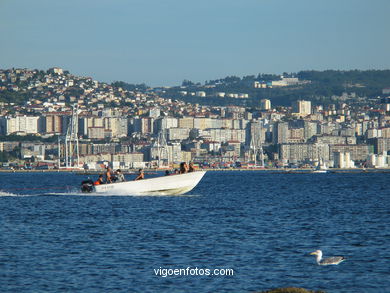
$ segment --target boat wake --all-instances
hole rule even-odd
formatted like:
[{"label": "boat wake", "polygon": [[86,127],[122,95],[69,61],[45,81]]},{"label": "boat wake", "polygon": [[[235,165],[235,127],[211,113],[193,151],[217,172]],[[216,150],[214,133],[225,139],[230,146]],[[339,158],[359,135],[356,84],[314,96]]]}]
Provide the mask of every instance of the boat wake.
[{"label": "boat wake", "polygon": [[21,194],[17,194],[13,193],[0,190],[0,197],[21,197],[28,196],[30,195]]},{"label": "boat wake", "polygon": [[112,194],[90,193],[84,193],[80,191],[76,190],[71,190],[64,192],[52,192],[36,194],[28,194],[14,193],[1,190],[0,191],[0,197],[19,197],[42,196],[69,196],[92,197],[105,197],[109,196],[116,197],[120,196],[121,197],[198,197],[201,195],[191,194],[172,195],[156,194]]},{"label": "boat wake", "polygon": [[67,192],[55,192],[43,194],[41,195],[50,196],[70,196],[91,197],[142,197],[199,197],[202,195],[188,194],[175,195],[153,194],[122,194],[118,193],[114,194],[108,194],[96,193],[92,192],[90,193],[86,193],[75,191],[71,191]]}]

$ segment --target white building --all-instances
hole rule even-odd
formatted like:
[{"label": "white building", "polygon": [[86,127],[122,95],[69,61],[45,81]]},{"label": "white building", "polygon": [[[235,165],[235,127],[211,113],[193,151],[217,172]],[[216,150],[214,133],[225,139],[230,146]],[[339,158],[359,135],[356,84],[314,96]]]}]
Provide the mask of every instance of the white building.
[{"label": "white building", "polygon": [[208,118],[200,117],[195,117],[194,120],[194,126],[192,127],[203,130],[204,129],[211,128],[212,126],[212,119]]},{"label": "white building", "polygon": [[264,99],[260,100],[260,106],[261,110],[270,110],[271,108],[271,101],[268,99]]},{"label": "white building", "polygon": [[168,162],[180,162],[182,161],[182,157],[181,144],[179,143],[169,143],[168,147],[167,145],[168,157]]},{"label": "white building", "polygon": [[18,116],[12,117],[8,116],[4,117],[0,117],[0,121],[2,132],[2,133],[7,135],[12,134],[37,134],[39,131],[39,117],[37,116],[29,116],[23,115],[25,116]]},{"label": "white building", "polygon": [[369,167],[380,168],[387,168],[389,165],[389,156],[388,156],[384,153],[381,155],[370,154],[368,158],[368,164],[371,166]]},{"label": "white building", "polygon": [[351,156],[349,152],[335,152],[334,155],[334,167],[337,168],[343,168],[347,169],[356,167],[355,166],[354,163],[351,159]]},{"label": "white building", "polygon": [[53,67],[55,68],[51,68],[47,71],[50,73],[59,74],[57,75],[62,75],[63,73],[63,69],[58,67]]},{"label": "white building", "polygon": [[264,82],[254,81],[253,86],[255,88],[267,88],[267,83]]},{"label": "white building", "polygon": [[197,91],[196,94],[196,96],[201,97],[206,97],[206,92],[202,91]]},{"label": "white building", "polygon": [[271,83],[273,87],[280,87],[296,85],[300,83],[299,79],[297,78],[288,78],[281,76],[281,78],[280,80],[272,81]]},{"label": "white building", "polygon": [[178,126],[178,119],[173,117],[163,117],[163,118],[156,120],[156,130],[159,131],[172,128],[177,128]]},{"label": "white building", "polygon": [[208,129],[204,131],[203,135],[208,136],[209,136],[212,141],[223,143],[222,142],[234,141],[238,141],[241,143],[245,143],[245,139],[246,135],[245,130],[241,129]]},{"label": "white building", "polygon": [[113,137],[123,137],[127,136],[128,132],[128,123],[127,118],[123,117],[105,117],[103,121],[104,125],[104,129],[111,130],[112,136]]},{"label": "white building", "polygon": [[294,113],[304,116],[312,114],[311,113],[311,103],[310,101],[298,100],[294,106]]},{"label": "white building", "polygon": [[45,144],[41,143],[34,143],[24,142],[22,143],[21,144],[21,156],[23,159],[35,157],[38,160],[44,160],[45,158],[45,152],[46,148]]},{"label": "white building", "polygon": [[171,128],[169,129],[168,130],[168,140],[184,140],[189,138],[190,130],[189,128]]}]

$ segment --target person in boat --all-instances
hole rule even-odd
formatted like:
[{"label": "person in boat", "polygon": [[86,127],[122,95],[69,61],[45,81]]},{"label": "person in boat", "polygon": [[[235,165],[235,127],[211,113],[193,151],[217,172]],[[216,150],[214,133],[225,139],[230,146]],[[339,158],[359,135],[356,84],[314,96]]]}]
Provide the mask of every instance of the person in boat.
[{"label": "person in boat", "polygon": [[139,173],[137,177],[136,176],[135,181],[137,180],[141,180],[144,179],[144,174],[143,169],[139,169]]},{"label": "person in boat", "polygon": [[179,174],[184,174],[186,171],[185,166],[185,162],[181,162],[183,163],[180,163],[180,167]]},{"label": "person in boat", "polygon": [[166,170],[165,172],[165,176],[169,176],[171,174],[169,170]]},{"label": "person in boat", "polygon": [[179,174],[184,174],[188,172],[189,168],[186,162],[182,162],[180,165],[180,170]]},{"label": "person in boat", "polygon": [[195,170],[193,162],[191,162],[189,163],[188,172],[194,172]]},{"label": "person in boat", "polygon": [[81,187],[81,191],[84,193],[89,193],[93,191],[93,187],[94,183],[88,176],[88,179],[83,181],[82,180]]},{"label": "person in boat", "polygon": [[115,173],[115,180],[116,178],[115,182],[124,182],[126,181],[123,174],[120,169],[117,169]]},{"label": "person in boat", "polygon": [[106,176],[106,181],[107,185],[108,183],[112,183],[114,180],[114,178],[112,170],[110,167],[107,167],[107,170],[105,174]]},{"label": "person in boat", "polygon": [[103,177],[103,175],[99,175],[98,179],[92,184],[97,185],[104,184]]}]

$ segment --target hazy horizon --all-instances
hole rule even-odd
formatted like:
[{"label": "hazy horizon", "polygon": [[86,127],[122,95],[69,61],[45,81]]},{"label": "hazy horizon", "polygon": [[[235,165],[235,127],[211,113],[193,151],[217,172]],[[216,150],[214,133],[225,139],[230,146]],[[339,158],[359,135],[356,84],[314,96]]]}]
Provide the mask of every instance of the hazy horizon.
[{"label": "hazy horizon", "polygon": [[328,1],[319,3],[308,0],[289,1],[285,0],[266,1],[262,0],[248,0],[241,2],[227,0],[199,1],[195,3],[177,0],[158,1],[154,0],[116,0],[111,2],[86,0],[82,1],[71,0],[64,2],[45,0],[30,1],[19,0],[0,2],[0,32],[2,36],[0,68],[14,67],[44,69],[57,66],[65,69],[76,75],[89,76],[103,82],[122,81],[130,83],[143,83],[153,86],[166,86],[179,85],[185,79],[203,83],[207,80],[222,78],[233,75],[240,77],[262,73],[281,74],[285,72],[298,72],[304,70],[345,70],[390,69],[390,41],[388,37],[390,1],[384,0],[365,1],[361,0]]}]

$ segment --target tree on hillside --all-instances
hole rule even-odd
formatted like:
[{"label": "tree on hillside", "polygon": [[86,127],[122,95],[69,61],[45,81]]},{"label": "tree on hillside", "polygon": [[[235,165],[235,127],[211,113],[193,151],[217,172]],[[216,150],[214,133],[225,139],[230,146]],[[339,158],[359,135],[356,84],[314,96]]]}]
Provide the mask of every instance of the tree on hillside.
[{"label": "tree on hillside", "polygon": [[145,91],[150,87],[144,83],[140,84],[131,84],[121,81],[115,81],[110,84],[114,87],[119,87],[129,91],[137,91],[135,90],[141,91]]}]

